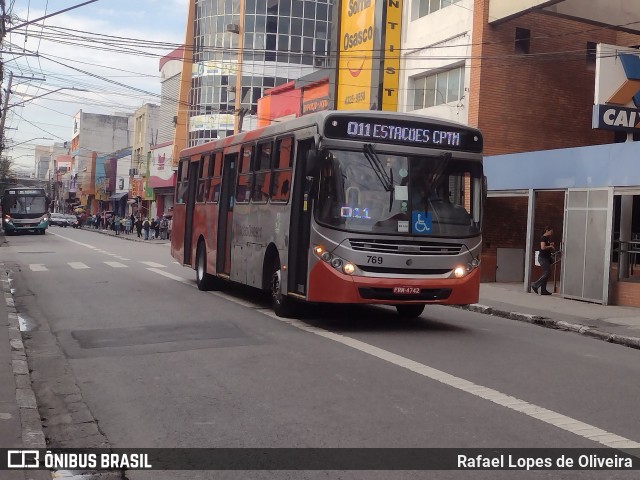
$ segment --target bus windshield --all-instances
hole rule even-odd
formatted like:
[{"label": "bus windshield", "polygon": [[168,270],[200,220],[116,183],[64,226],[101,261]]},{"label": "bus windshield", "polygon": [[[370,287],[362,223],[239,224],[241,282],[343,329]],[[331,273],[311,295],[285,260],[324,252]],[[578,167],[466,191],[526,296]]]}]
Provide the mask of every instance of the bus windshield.
[{"label": "bus windshield", "polygon": [[445,237],[461,237],[479,235],[481,226],[482,167],[479,162],[457,159],[449,154],[438,156],[408,156],[373,152],[374,159],[364,151],[327,150],[321,153],[322,163],[319,188],[319,197],[315,212],[316,220],[322,224],[350,231],[413,235],[431,235]]},{"label": "bus windshield", "polygon": [[6,213],[21,215],[28,214],[41,215],[46,212],[46,197],[44,196],[9,195],[5,197],[5,205],[7,209]]}]

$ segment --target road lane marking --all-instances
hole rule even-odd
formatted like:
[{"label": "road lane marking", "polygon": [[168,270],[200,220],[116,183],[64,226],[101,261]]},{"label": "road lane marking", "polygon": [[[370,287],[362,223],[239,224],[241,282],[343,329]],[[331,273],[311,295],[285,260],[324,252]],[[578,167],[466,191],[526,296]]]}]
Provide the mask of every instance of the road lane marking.
[{"label": "road lane marking", "polygon": [[157,268],[166,268],[166,266],[155,262],[149,261],[139,261],[139,263],[141,263],[148,266],[148,267]]},{"label": "road lane marking", "polygon": [[[254,304],[240,300],[224,293],[212,291],[208,293],[240,305],[252,307],[256,311],[288,325],[338,343],[410,371],[448,386],[486,400],[498,405],[523,414],[540,421],[605,446],[621,450],[630,449],[640,449],[640,443],[604,430],[594,426],[496,390],[472,382],[383,349],[352,338],[309,325],[299,320],[278,317],[273,311],[259,308]],[[182,277],[154,268],[148,270],[192,287],[196,285]]]},{"label": "road lane marking", "polygon": [[120,256],[117,256],[114,258],[118,258],[120,260],[124,261],[128,261],[131,259]]},{"label": "road lane marking", "polygon": [[564,415],[492,389],[455,376],[358,340],[315,327],[294,319],[279,318],[273,311],[262,311],[265,315],[302,330],[325,338],[357,350],[446,385],[492,402],[496,404],[524,414],[548,424],[611,448],[640,449],[640,443],[617,435]]},{"label": "road lane marking", "polygon": [[146,270],[153,272],[184,284],[190,286],[196,286],[193,284],[188,280],[184,278],[170,273],[164,270],[162,270],[155,268],[149,268]]},{"label": "road lane marking", "polygon": [[104,261],[105,264],[114,268],[128,268],[128,266],[119,262]]},{"label": "road lane marking", "polygon": [[48,268],[42,264],[29,264],[29,267],[31,271],[48,271]]},{"label": "road lane marking", "polygon": [[81,262],[68,262],[68,264],[71,268],[76,269],[89,269],[90,267],[85,264]]}]

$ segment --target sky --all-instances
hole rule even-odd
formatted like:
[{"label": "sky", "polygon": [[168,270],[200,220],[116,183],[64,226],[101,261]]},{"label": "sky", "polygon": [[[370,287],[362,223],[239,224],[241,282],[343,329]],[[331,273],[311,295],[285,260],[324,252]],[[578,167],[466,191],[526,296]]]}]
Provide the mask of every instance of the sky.
[{"label": "sky", "polygon": [[148,102],[159,104],[160,83],[159,60],[184,42],[189,0],[99,0],[26,26],[19,26],[27,21],[83,4],[88,0],[6,0],[7,11],[12,17],[7,29],[16,28],[5,36],[3,48],[2,61],[6,67],[2,89],[6,90],[10,70],[14,75],[28,78],[14,78],[9,99],[9,108],[5,125],[7,156],[11,157],[17,169],[33,171],[35,145],[51,145],[55,142],[70,141],[73,130],[73,117],[81,108],[84,112],[106,114],[131,111]]}]

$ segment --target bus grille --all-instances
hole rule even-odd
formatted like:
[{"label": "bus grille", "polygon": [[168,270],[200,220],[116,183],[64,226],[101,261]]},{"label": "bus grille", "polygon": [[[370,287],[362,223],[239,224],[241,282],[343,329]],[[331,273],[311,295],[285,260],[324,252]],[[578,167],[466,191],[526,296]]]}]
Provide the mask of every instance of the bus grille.
[{"label": "bus grille", "polygon": [[413,255],[438,256],[448,256],[460,254],[463,245],[439,242],[423,241],[399,240],[363,239],[349,239],[350,244],[353,249],[357,251],[376,253],[383,253]]},{"label": "bus grille", "polygon": [[403,294],[394,294],[392,288],[382,288],[360,287],[359,290],[360,296],[364,299],[378,300],[409,301],[421,300],[428,301],[446,300],[451,294],[452,290],[447,288],[439,289],[421,289],[420,293],[411,295]]},{"label": "bus grille", "polygon": [[450,272],[453,269],[417,269],[405,268],[383,267],[375,267],[368,265],[357,265],[360,269],[366,272],[384,274],[392,274],[415,275],[444,275]]}]

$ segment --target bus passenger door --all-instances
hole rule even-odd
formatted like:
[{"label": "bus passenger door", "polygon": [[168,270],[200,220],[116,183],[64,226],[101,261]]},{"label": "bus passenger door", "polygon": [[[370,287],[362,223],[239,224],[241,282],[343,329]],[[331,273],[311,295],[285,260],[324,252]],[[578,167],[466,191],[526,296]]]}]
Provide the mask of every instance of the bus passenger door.
[{"label": "bus passenger door", "polygon": [[291,212],[289,234],[289,254],[288,291],[302,295],[306,295],[307,287],[307,278],[312,206],[311,184],[306,178],[306,157],[311,148],[315,148],[314,139],[306,139],[298,142],[296,157],[293,188],[291,202]]},{"label": "bus passenger door", "polygon": [[193,226],[194,208],[200,162],[192,162],[189,164],[187,197],[185,200],[186,206],[184,235],[184,265],[192,265],[192,244]]},{"label": "bus passenger door", "polygon": [[237,153],[225,155],[222,176],[222,182],[219,206],[219,212],[218,223],[216,272],[229,275],[231,266],[231,249],[233,217],[233,211],[235,199],[235,188],[237,175],[238,157]]}]

